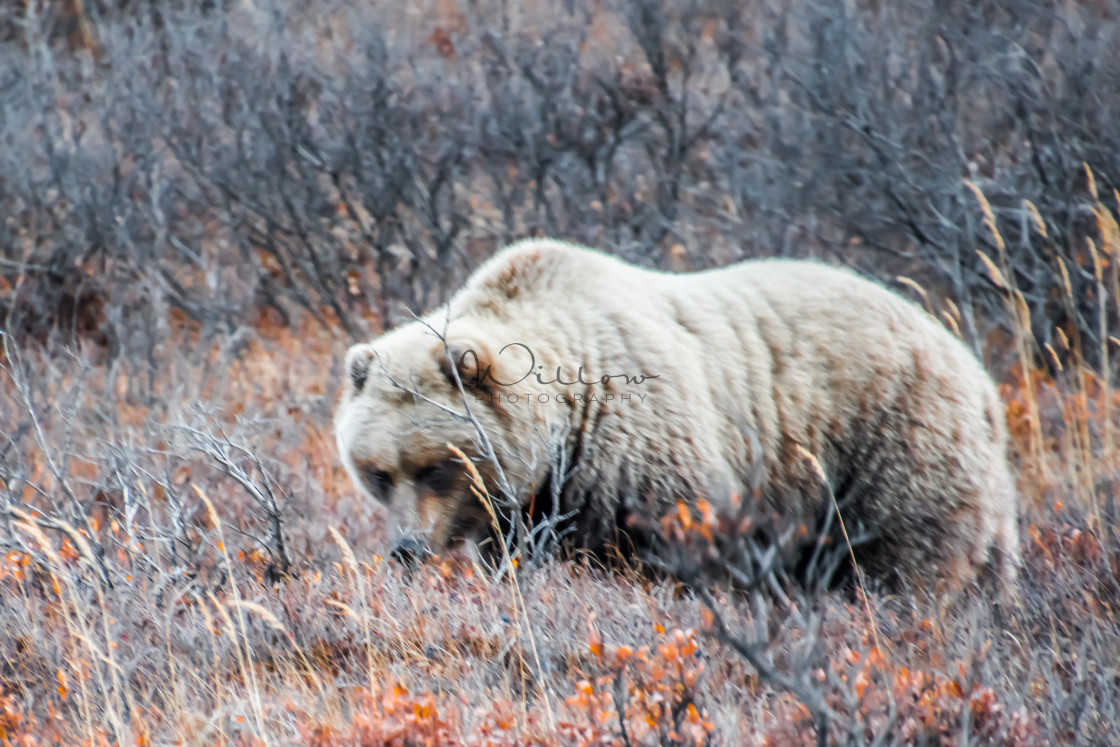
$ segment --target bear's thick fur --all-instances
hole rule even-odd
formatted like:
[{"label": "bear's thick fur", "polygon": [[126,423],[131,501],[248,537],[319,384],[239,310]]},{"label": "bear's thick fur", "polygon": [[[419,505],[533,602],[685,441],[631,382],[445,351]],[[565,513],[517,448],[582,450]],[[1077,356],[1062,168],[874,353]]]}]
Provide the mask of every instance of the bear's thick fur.
[{"label": "bear's thick fur", "polygon": [[792,521],[812,524],[831,503],[804,452],[815,456],[840,501],[846,525],[869,527],[878,538],[856,554],[865,572],[925,588],[961,587],[986,565],[1010,580],[1018,563],[1017,498],[1007,460],[1003,409],[992,380],[967,348],[929,315],[898,295],[851,272],[808,261],[758,260],[710,271],[678,275],[646,270],[593,250],[547,239],[513,244],[482,265],[446,305],[367,344],[354,345],[346,359],[348,381],[334,424],[341,456],[356,484],[385,503],[401,528],[420,533],[434,550],[488,535],[490,520],[447,442],[478,458],[480,425],[502,470],[479,458],[476,462],[496,495],[494,480],[521,489],[526,505],[549,490],[557,464],[567,464],[566,480],[558,488],[560,514],[574,512],[574,544],[594,550],[618,541],[636,517],[652,520],[702,496],[714,505],[746,490],[752,465],[762,465],[764,499]]}]

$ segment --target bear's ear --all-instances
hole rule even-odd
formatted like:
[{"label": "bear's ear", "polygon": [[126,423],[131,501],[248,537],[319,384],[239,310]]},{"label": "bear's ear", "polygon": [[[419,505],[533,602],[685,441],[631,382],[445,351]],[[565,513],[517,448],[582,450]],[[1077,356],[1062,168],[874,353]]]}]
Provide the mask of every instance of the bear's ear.
[{"label": "bear's ear", "polygon": [[484,347],[475,341],[467,340],[447,341],[446,346],[442,343],[437,347],[436,353],[438,357],[440,370],[450,383],[453,389],[457,389],[456,373],[465,391],[488,393],[495,385],[492,375],[492,360]]},{"label": "bear's ear", "polygon": [[368,377],[370,367],[375,356],[373,346],[367,343],[352,345],[346,356],[345,369],[355,392],[361,392]]}]

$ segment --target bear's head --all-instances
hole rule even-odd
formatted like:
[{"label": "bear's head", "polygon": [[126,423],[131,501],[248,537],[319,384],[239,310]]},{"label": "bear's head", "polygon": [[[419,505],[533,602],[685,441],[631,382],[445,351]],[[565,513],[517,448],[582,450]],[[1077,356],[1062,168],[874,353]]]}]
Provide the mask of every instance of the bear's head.
[{"label": "bear's head", "polygon": [[505,402],[500,390],[528,370],[529,361],[524,350],[453,326],[440,335],[424,321],[413,321],[372,342],[354,345],[347,354],[342,398],[336,414],[334,428],[341,459],[357,487],[386,506],[399,559],[427,550],[438,551],[466,541],[477,542],[490,535],[492,522],[487,508],[471,487],[472,477],[449,443],[471,459],[498,506],[499,473],[508,485],[529,489],[547,472],[546,466],[520,456],[535,451],[532,442],[541,429],[528,408],[523,412]]}]

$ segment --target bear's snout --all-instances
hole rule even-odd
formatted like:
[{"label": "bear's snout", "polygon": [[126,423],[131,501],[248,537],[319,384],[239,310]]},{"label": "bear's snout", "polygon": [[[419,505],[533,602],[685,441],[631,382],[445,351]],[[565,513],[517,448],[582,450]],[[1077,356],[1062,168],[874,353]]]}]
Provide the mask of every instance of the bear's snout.
[{"label": "bear's snout", "polygon": [[397,562],[407,567],[412,568],[417,566],[432,554],[430,550],[422,543],[415,538],[407,537],[399,540],[394,548],[391,552],[391,557]]}]

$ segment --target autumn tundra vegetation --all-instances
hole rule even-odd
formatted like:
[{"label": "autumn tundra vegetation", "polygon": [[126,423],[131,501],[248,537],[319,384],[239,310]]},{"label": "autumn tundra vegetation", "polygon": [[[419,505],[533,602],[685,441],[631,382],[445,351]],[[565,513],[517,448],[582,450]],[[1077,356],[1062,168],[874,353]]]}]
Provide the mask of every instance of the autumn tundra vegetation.
[{"label": "autumn tundra vegetation", "polygon": [[[0,745],[364,745],[1115,744],[1120,713],[1120,541],[1114,495],[1120,466],[1119,357],[1120,2],[868,0],[566,0],[557,3],[439,0],[412,3],[71,0],[3,4],[0,28]],[[997,382],[1019,500],[1021,564],[1014,598],[999,601],[981,586],[942,597],[859,582],[825,590],[792,576],[750,491],[731,507],[696,500],[653,518],[666,541],[653,574],[624,558],[558,558],[527,541],[492,566],[449,552],[414,567],[391,561],[386,512],[355,489],[340,460],[330,423],[347,381],[346,350],[439,305],[504,244],[540,235],[580,242],[650,269],[703,270],[754,257],[810,258],[852,268],[911,299],[972,350]],[[850,561],[837,541],[817,559],[838,567]]]}]

